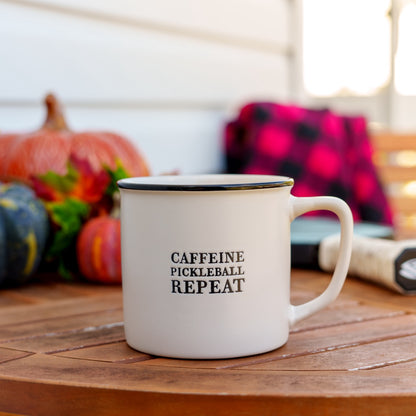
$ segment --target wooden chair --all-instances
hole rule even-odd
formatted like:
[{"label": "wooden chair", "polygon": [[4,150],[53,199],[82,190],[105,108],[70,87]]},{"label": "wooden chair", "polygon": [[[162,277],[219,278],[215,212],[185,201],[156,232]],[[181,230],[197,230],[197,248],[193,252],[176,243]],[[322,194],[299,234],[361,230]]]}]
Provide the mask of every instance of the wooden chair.
[{"label": "wooden chair", "polygon": [[416,238],[416,134],[399,134],[388,132],[375,132],[371,134],[371,139],[374,151],[374,162],[378,170],[385,191],[393,211],[394,222],[396,233],[399,238]]}]

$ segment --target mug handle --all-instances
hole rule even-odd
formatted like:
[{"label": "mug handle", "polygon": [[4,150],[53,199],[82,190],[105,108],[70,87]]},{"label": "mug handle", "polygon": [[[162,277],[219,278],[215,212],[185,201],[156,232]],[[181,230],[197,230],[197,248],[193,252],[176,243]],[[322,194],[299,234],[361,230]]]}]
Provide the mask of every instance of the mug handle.
[{"label": "mug handle", "polygon": [[336,299],[341,290],[347,275],[351,256],[353,232],[353,219],[349,206],[342,200],[335,197],[295,197],[291,195],[289,200],[290,218],[291,223],[297,217],[309,211],[322,210],[327,210],[336,214],[340,221],[341,228],[340,247],[337,263],[329,285],[322,294],[312,300],[297,306],[289,305],[289,324],[290,326],[323,308]]}]

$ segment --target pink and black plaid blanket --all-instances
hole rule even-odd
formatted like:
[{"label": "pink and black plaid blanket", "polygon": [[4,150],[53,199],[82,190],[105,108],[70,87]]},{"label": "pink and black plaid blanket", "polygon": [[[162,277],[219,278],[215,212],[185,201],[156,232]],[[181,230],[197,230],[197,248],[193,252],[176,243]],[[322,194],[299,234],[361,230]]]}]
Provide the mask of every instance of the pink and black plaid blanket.
[{"label": "pink and black plaid blanket", "polygon": [[392,214],[372,160],[372,147],[368,136],[366,119],[362,117],[341,116],[327,109],[317,110],[273,103],[250,103],[242,108],[237,118],[226,125],[225,136],[226,169],[228,173],[273,174],[289,176],[295,179],[293,194],[297,196],[307,196],[330,195],[340,197],[348,203],[356,221],[366,221],[392,225]]}]

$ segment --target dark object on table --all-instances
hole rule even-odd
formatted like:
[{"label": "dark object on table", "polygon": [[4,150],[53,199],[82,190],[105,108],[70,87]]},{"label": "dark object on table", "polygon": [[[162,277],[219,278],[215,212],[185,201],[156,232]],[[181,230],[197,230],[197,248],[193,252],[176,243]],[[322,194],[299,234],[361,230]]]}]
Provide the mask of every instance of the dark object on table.
[{"label": "dark object on table", "polygon": [[[292,267],[319,269],[319,248],[322,240],[332,235],[340,233],[340,225],[338,221],[330,218],[316,217],[301,217],[296,219],[292,222],[291,229],[291,255]],[[393,238],[393,228],[389,226],[365,222],[356,222],[354,225],[354,234],[376,238]]]}]

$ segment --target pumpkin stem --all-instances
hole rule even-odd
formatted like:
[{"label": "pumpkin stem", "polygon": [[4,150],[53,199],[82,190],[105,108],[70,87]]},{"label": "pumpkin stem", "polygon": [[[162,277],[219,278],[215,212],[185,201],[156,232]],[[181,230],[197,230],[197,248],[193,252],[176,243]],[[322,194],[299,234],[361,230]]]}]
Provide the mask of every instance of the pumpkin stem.
[{"label": "pumpkin stem", "polygon": [[48,94],[45,98],[44,102],[47,108],[47,115],[43,127],[44,128],[55,130],[69,130],[64,117],[62,107],[59,102],[53,94]]}]

